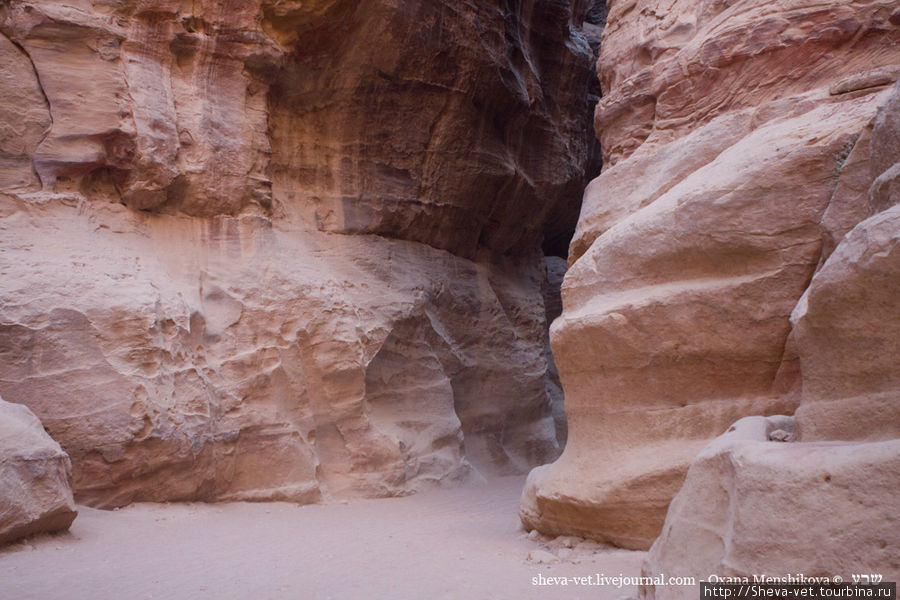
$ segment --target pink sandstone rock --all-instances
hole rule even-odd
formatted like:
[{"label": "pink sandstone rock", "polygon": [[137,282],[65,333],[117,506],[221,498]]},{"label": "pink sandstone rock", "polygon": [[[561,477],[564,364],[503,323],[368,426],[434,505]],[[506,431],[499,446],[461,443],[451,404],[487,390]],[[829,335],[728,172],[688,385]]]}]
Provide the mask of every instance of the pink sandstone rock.
[{"label": "pink sandstone rock", "polygon": [[504,10],[493,3],[298,1],[219,2],[158,0],[113,3],[15,0],[0,7],[0,51],[9,57],[15,79],[0,79],[0,101],[17,107],[0,135],[4,169],[0,171],[0,391],[9,399],[30,406],[73,459],[73,486],[78,500],[103,508],[140,500],[287,500],[313,502],[334,497],[399,495],[491,474],[522,473],[560,453],[548,396],[542,246],[555,246],[574,226],[591,143],[587,123],[591,50],[579,27],[588,8],[583,2],[523,2]]},{"label": "pink sandstone rock", "polygon": [[884,440],[900,437],[900,404],[896,401],[900,383],[900,319],[900,199],[900,190],[895,175],[900,165],[900,88],[899,82],[875,117],[869,144],[870,166],[868,200],[858,201],[867,209],[867,216],[842,237],[836,248],[813,277],[807,290],[792,315],[803,376],[803,401],[797,412],[797,421],[805,440]]},{"label": "pink sandstone rock", "polygon": [[[692,463],[683,487],[671,504],[662,533],[652,547],[641,572],[644,577],[675,575],[710,581],[710,576],[739,578],[803,576],[808,578],[839,577],[850,584],[859,573],[882,575],[883,581],[894,581],[900,573],[900,560],[894,550],[900,541],[900,536],[891,524],[897,512],[896,483],[900,477],[900,439],[868,443],[772,442],[774,432],[789,430],[795,425],[790,417],[747,417],[736,422],[728,431],[705,447]],[[659,600],[697,598],[698,586],[641,586],[639,597]]]},{"label": "pink sandstone rock", "polygon": [[[900,541],[892,524],[900,506],[895,490],[900,482],[900,416],[898,366],[900,339],[897,316],[900,312],[900,200],[879,185],[900,160],[900,145],[895,144],[900,116],[900,86],[896,85],[841,167],[828,212],[841,203],[826,230],[827,239],[837,240],[837,247],[822,257],[822,262],[792,314],[794,347],[801,363],[802,401],[795,418],[743,418],[695,457],[682,488],[669,507],[662,533],[653,545],[642,571],[650,577],[669,572],[705,580],[711,575],[734,577],[774,576],[841,577],[848,582],[864,573],[894,582],[900,573],[900,560],[894,550]],[[689,598],[697,594],[685,587],[644,586],[642,598]]]},{"label": "pink sandstone rock", "polygon": [[68,529],[77,514],[70,485],[71,465],[69,458],[61,448],[44,430],[41,423],[27,407],[0,400],[0,545],[38,533],[55,532]]},{"label": "pink sandstone rock", "polygon": [[[606,159],[603,173],[588,186],[563,285],[563,315],[552,325],[551,342],[566,397],[570,441],[558,462],[531,471],[520,512],[525,525],[547,534],[575,534],[646,550],[661,531],[668,504],[678,491],[694,455],[742,415],[790,414],[820,378],[826,388],[844,347],[830,348],[790,321],[802,297],[828,303],[835,292],[825,288],[828,275],[865,250],[841,249],[842,240],[865,239],[864,231],[842,237],[870,213],[864,205],[870,183],[872,121],[900,71],[900,30],[888,22],[888,3],[735,2],[727,3],[637,1],[612,2],[598,67],[606,94],[598,106],[595,121]],[[856,376],[895,396],[896,352],[890,352],[896,303],[882,300],[896,285],[897,272],[892,264],[893,225],[886,214],[863,228],[874,233],[872,266],[855,275],[861,290],[876,285],[870,301],[850,291],[833,318],[850,314],[846,336],[857,327],[853,353],[843,358],[848,372],[868,361],[862,338],[873,331],[875,361]],[[894,414],[878,408],[872,420]]]}]

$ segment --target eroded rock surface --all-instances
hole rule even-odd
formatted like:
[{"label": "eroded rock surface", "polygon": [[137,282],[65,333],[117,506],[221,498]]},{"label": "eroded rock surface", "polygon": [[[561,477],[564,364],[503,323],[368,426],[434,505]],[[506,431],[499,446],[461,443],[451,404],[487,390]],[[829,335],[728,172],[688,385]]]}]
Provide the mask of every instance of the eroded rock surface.
[{"label": "eroded rock surface", "polygon": [[[565,259],[553,256],[549,256],[545,258],[547,278],[543,291],[543,296],[546,319],[548,327],[562,312],[561,287],[567,267]],[[558,373],[549,343],[549,336],[546,337],[545,354],[548,365],[547,387],[555,426],[557,439],[561,446],[564,446],[567,439],[567,428],[564,404],[564,395]]]},{"label": "eroded rock surface", "polygon": [[424,487],[492,474],[522,472],[559,454],[547,390],[542,245],[551,252],[574,226],[591,143],[584,116],[589,107],[590,47],[579,29],[589,6],[582,2],[469,3],[323,0],[318,2],[180,2],[60,3],[17,0],[0,7],[0,49],[15,68],[15,79],[0,79],[0,99],[20,107],[3,130],[0,205],[3,259],[0,300],[0,392],[31,407],[73,459],[75,496],[96,506],[116,506],[135,500],[227,499],[316,501],[333,496],[406,494]]},{"label": "eroded rock surface", "polygon": [[[726,3],[638,1],[612,3],[598,66],[605,93],[594,118],[606,160],[603,172],[587,189],[563,287],[563,313],[551,330],[551,341],[566,397],[570,441],[558,462],[531,471],[520,511],[525,524],[548,534],[575,534],[606,540],[628,548],[647,549],[660,532],[669,502],[680,488],[690,462],[705,444],[743,415],[789,414],[812,394],[868,397],[859,406],[867,422],[886,419],[896,425],[896,317],[898,271],[892,263],[897,230],[890,210],[858,225],[870,215],[871,158],[888,142],[874,142],[877,109],[888,100],[900,68],[900,29],[889,21],[893,3],[732,2]],[[808,301],[831,307],[792,328],[791,314]],[[816,338],[817,319],[828,333]],[[837,348],[824,340],[843,336]]]},{"label": "eroded rock surface", "polygon": [[[823,225],[824,241],[837,240],[837,247],[822,252],[821,264],[792,315],[794,344],[801,363],[802,401],[795,418],[744,418],[707,446],[693,461],[683,487],[669,507],[662,533],[653,545],[644,566],[644,574],[677,573],[703,579],[712,575],[752,579],[756,575],[842,578],[848,582],[862,573],[878,575],[891,582],[900,574],[900,561],[893,549],[900,541],[890,525],[900,508],[894,490],[900,481],[900,417],[898,367],[900,340],[896,317],[900,312],[900,198],[890,188],[891,172],[900,160],[900,145],[896,144],[900,111],[899,82],[845,162]],[[639,595],[645,598],[689,598],[691,591],[675,586],[646,586]],[[842,185],[846,173],[851,184]]]},{"label": "eroded rock surface", "polygon": [[41,423],[27,407],[0,400],[0,545],[37,533],[54,532],[68,529],[77,514],[70,485],[71,465],[69,458],[59,445],[44,430]]},{"label": "eroded rock surface", "polygon": [[[899,506],[894,491],[900,476],[900,439],[866,443],[777,443],[771,434],[794,427],[793,418],[747,417],[734,424],[728,431],[705,447],[690,467],[683,487],[671,504],[662,533],[651,549],[641,575],[657,576],[663,573],[706,580],[711,576],[741,578],[754,582],[754,576],[829,578],[840,577],[848,583],[861,573],[882,575],[884,581],[892,581],[900,572],[900,561],[894,549],[900,541],[895,528],[886,525],[893,522]],[[696,597],[697,586],[643,586],[639,594],[640,598],[677,599]]]},{"label": "eroded rock surface", "polygon": [[805,440],[882,440],[900,437],[900,405],[897,401],[900,384],[900,289],[900,113],[900,86],[899,82],[875,118],[869,140],[869,185],[860,203],[866,210],[865,219],[852,226],[812,279],[808,289],[792,315],[803,375],[803,402],[796,414]]}]

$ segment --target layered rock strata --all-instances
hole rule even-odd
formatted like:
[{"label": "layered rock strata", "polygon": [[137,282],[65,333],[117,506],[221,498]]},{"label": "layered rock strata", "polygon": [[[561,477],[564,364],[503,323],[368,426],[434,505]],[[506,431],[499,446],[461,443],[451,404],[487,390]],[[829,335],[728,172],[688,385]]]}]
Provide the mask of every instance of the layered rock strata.
[{"label": "layered rock strata", "polygon": [[[852,170],[851,186],[838,186],[828,212],[829,235],[838,241],[833,251],[823,255],[821,265],[791,316],[803,377],[803,401],[796,414],[804,441],[860,441],[885,440],[900,437],[900,319],[900,197],[900,86],[898,82],[845,163],[845,169]],[[855,153],[861,157],[850,165]]]},{"label": "layered rock strata", "polygon": [[0,393],[32,408],[72,457],[74,493],[82,501],[108,507],[136,500],[232,499],[317,501],[331,496],[400,494],[481,475],[522,472],[559,454],[547,392],[542,247],[572,231],[591,142],[585,126],[591,53],[579,27],[588,8],[584,2],[419,2],[192,2],[55,3],[15,0],[0,8],[0,47],[11,69],[0,81],[0,98],[6,108],[0,143],[0,226],[3,258],[0,297]]},{"label": "layered rock strata", "polygon": [[[890,258],[896,233],[888,211],[844,236],[869,214],[871,124],[900,72],[900,30],[892,20],[893,3],[739,1],[727,3],[637,1],[612,2],[598,67],[605,93],[594,120],[604,150],[604,172],[588,186],[563,285],[563,313],[553,326],[551,340],[566,397],[570,441],[557,463],[531,471],[520,513],[525,524],[548,534],[570,533],[607,540],[627,548],[647,549],[660,532],[669,502],[679,489],[691,461],[704,445],[743,415],[791,414],[805,394],[800,429],[821,429],[820,439],[833,439],[830,398],[856,405],[865,422],[893,418],[897,386],[893,328],[897,275]],[[837,273],[860,261],[868,266],[853,272],[853,291],[837,282]],[[803,315],[810,301],[822,307],[816,317]],[[823,340],[829,336],[844,339],[838,349]],[[887,178],[876,189],[893,189]]]},{"label": "layered rock strata", "polygon": [[[810,577],[841,577],[848,582],[862,573],[880,575],[884,581],[894,581],[900,573],[900,561],[894,549],[900,540],[891,524],[900,508],[895,491],[900,481],[900,386],[898,379],[900,291],[900,191],[896,184],[900,170],[900,86],[898,82],[871,125],[843,167],[852,173],[853,188],[838,186],[830,207],[828,239],[838,239],[837,247],[827,253],[791,317],[802,373],[802,401],[794,419],[745,418],[704,449],[692,464],[683,487],[671,504],[661,536],[654,542],[643,570],[648,576],[668,572],[704,578],[711,574],[739,578],[765,574],[776,577],[801,573]],[[646,586],[640,596],[652,598],[690,598],[688,589]]]},{"label": "layered rock strata", "polygon": [[44,430],[41,423],[27,407],[0,400],[0,545],[39,533],[57,532],[68,529],[77,515],[70,485],[71,464],[68,456],[61,448]]}]

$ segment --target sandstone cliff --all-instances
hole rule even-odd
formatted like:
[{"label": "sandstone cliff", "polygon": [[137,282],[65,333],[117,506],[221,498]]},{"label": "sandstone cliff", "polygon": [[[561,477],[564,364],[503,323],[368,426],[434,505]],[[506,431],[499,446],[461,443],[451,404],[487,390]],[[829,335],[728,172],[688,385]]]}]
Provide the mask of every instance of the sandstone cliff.
[{"label": "sandstone cliff", "polygon": [[543,248],[556,254],[574,225],[592,143],[586,122],[592,53],[580,29],[587,3],[542,1],[453,3],[343,0],[230,2],[161,0],[118,2],[12,0],[0,7],[1,104],[0,151],[0,391],[7,400],[28,405],[72,457],[75,497],[96,506],[116,506],[136,500],[285,499],[310,502],[337,495],[393,495],[489,473],[522,472],[559,454],[546,382]]},{"label": "sandstone cliff", "polygon": [[669,503],[681,486],[691,460],[706,443],[744,415],[791,414],[803,398],[797,421],[805,439],[888,439],[897,437],[898,267],[895,259],[898,229],[890,205],[896,202],[896,169],[884,150],[898,140],[872,135],[873,124],[896,120],[894,106],[875,118],[900,70],[900,18],[894,2],[827,2],[742,0],[735,2],[622,0],[611,3],[598,68],[605,93],[594,118],[606,161],[602,174],[589,185],[569,257],[570,267],[563,285],[563,312],[550,336],[566,399],[570,441],[558,462],[531,472],[520,512],[526,525],[551,534],[572,533],[603,539],[628,548],[648,548],[661,530]]},{"label": "sandstone cliff", "polygon": [[[704,578],[711,574],[752,578],[753,574],[803,573],[808,576],[851,578],[862,573],[881,575],[884,581],[894,581],[900,573],[900,558],[895,551],[900,538],[892,524],[900,506],[895,492],[900,479],[900,405],[897,401],[900,346],[900,187],[900,82],[864,134],[866,143],[853,149],[864,157],[844,164],[852,172],[858,193],[842,195],[843,206],[833,200],[828,209],[842,214],[868,216],[847,231],[854,219],[830,219],[829,239],[837,239],[837,247],[823,253],[822,262],[791,317],[802,370],[802,400],[794,419],[744,419],[707,447],[692,463],[683,487],[671,503],[660,538],[654,543],[643,571],[650,576],[667,571]],[[689,598],[692,594],[685,588],[646,587],[641,596],[655,598]]]}]

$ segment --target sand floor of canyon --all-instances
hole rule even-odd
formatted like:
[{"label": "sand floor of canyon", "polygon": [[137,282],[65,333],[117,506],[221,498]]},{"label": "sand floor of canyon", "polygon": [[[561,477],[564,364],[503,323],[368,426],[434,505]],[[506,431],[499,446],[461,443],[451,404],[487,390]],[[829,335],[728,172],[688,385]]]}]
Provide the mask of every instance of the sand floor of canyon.
[{"label": "sand floor of canyon", "polygon": [[[402,498],[351,501],[343,504],[300,506],[288,503],[166,504],[137,504],[113,512],[82,507],[69,533],[36,537],[0,550],[0,598],[12,600],[233,599],[430,599],[619,598],[635,594],[634,586],[533,585],[534,577],[638,576],[645,553],[606,548],[587,541],[568,548],[575,539],[530,539],[518,523],[517,508],[524,477],[504,477],[482,485],[428,492]],[[557,563],[540,563],[541,553],[563,555]]]}]

